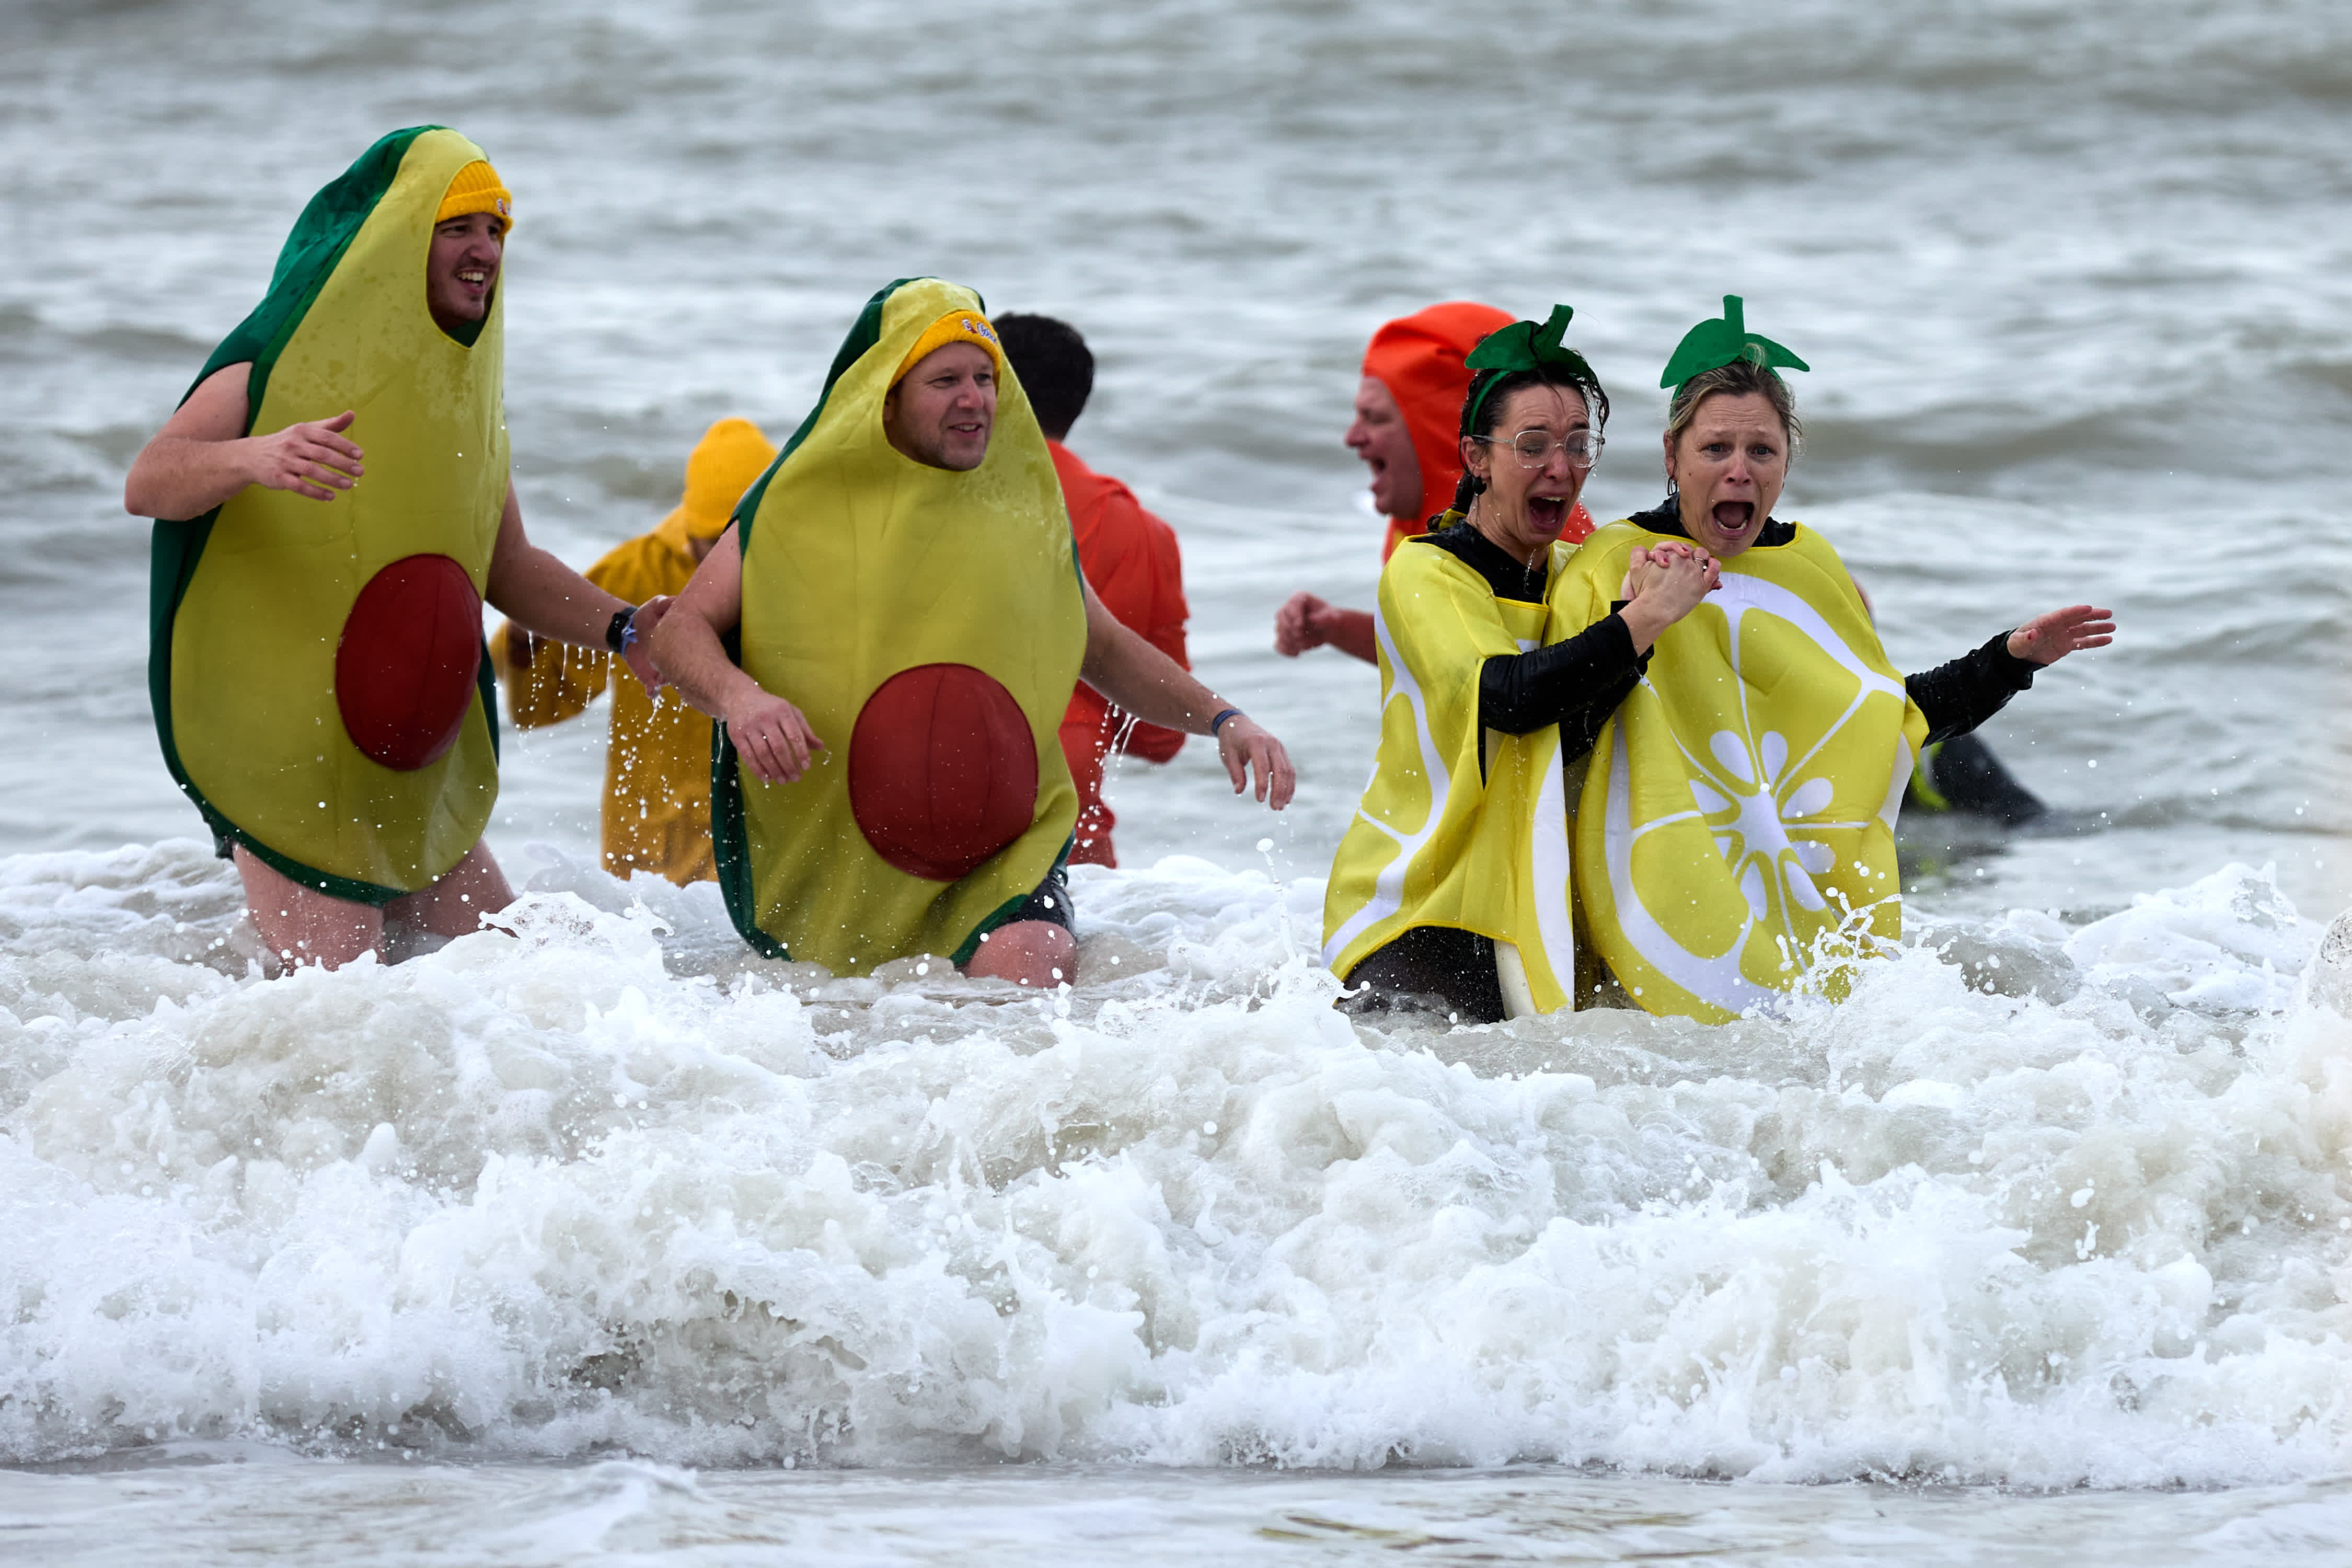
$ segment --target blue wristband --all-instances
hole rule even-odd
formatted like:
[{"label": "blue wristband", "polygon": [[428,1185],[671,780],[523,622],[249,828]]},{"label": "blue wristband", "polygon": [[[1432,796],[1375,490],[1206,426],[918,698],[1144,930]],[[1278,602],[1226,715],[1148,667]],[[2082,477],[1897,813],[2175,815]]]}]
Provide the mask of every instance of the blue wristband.
[{"label": "blue wristband", "polygon": [[1220,711],[1212,721],[1211,732],[1213,739],[1217,736],[1223,723],[1231,719],[1244,716],[1239,709],[1228,708]]}]

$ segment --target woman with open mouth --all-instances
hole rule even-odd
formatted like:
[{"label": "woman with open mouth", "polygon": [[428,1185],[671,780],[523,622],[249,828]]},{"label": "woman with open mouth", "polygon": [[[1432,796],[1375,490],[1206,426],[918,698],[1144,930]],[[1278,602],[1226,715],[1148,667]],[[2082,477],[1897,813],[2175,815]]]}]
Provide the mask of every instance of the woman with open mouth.
[{"label": "woman with open mouth", "polygon": [[1695,326],[1676,350],[1660,384],[1674,390],[1663,447],[1669,495],[1659,507],[1597,531],[1553,590],[1553,610],[1571,626],[1607,618],[1629,566],[1678,547],[1710,563],[1719,582],[1700,611],[1664,629],[1640,685],[1610,702],[1580,789],[1573,836],[1580,1005],[1625,1001],[1648,1011],[1721,1021],[1802,988],[1842,995],[1854,960],[1882,948],[1901,931],[1894,825],[1920,747],[1973,731],[2058,658],[2112,641],[2112,612],[2083,604],[2046,613],[1932,671],[1903,678],[1888,661],[1865,605],[1837,552],[1813,530],[1773,516],[1801,429],[1782,371],[1809,368],[1783,345],[1746,331],[1741,300],[1726,296],[1724,316]]},{"label": "woman with open mouth", "polygon": [[1569,1005],[1573,977],[1564,760],[1583,754],[1596,728],[1634,687],[1652,642],[1703,599],[1712,571],[1685,541],[1621,558],[1612,600],[1600,614],[1567,626],[1546,601],[1578,547],[1561,539],[1602,445],[1609,400],[1588,363],[1562,341],[1573,311],[1557,305],[1546,322],[1520,321],[1497,329],[1474,348],[1458,437],[1465,477],[1432,531],[1402,542],[1381,578],[1373,631],[1381,679],[1381,736],[1373,776],[1336,856],[1325,909],[1326,962],[1352,989],[1351,1007],[1422,1009],[1465,1024]]}]

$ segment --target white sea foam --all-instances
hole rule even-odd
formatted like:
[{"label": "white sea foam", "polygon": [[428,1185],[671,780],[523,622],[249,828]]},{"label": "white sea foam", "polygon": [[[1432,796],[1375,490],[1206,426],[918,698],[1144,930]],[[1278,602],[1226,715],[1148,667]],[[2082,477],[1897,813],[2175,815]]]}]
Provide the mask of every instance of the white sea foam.
[{"label": "white sea foam", "polygon": [[1018,1457],[1360,1467],[1536,1458],[1787,1479],[1887,1474],[2043,1486],[2284,1481],[2352,1463],[2352,1199],[2342,1188],[2352,1102],[2347,1024],[2304,994],[2320,931],[2242,866],[2072,931],[2042,913],[1942,927],[1865,973],[1851,1001],[1716,1029],[1616,1013],[1440,1033],[1351,1026],[1311,956],[1321,889],[1186,860],[1079,878],[1087,984],[1047,1000],[905,963],[866,981],[749,958],[708,885],[684,891],[557,860],[507,923],[398,964],[261,979],[228,872],[193,844],[0,860],[0,1453],[21,1462],[177,1439],[265,1439],[318,1450],[580,1456],[619,1447],[664,1462],[930,1463]]}]

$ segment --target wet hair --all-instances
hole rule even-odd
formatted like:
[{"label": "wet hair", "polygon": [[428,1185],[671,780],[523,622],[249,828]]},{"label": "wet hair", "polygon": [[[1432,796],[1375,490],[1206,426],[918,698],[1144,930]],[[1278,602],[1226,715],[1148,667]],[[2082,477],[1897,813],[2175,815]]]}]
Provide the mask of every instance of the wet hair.
[{"label": "wet hair", "polygon": [[1756,395],[1764,396],[1780,420],[1793,457],[1802,439],[1802,425],[1794,409],[1793,395],[1784,380],[1769,368],[1743,360],[1694,375],[1676,390],[1671,401],[1665,435],[1674,443],[1694,420],[1701,404],[1712,395]]},{"label": "wet hair", "polygon": [[1031,313],[1009,313],[992,318],[1001,345],[1045,434],[1054,440],[1063,439],[1084,409],[1092,390],[1095,360],[1076,329],[1055,318]]},{"label": "wet hair", "polygon": [[[1545,365],[1527,370],[1481,370],[1475,374],[1465,397],[1459,432],[1464,437],[1486,438],[1493,437],[1506,405],[1517,391],[1539,385],[1577,393],[1596,427],[1605,429],[1612,405],[1598,378],[1588,372],[1579,375],[1571,367]],[[1487,483],[1465,467],[1453,501],[1454,511],[1466,511],[1475,498],[1487,488]]]}]

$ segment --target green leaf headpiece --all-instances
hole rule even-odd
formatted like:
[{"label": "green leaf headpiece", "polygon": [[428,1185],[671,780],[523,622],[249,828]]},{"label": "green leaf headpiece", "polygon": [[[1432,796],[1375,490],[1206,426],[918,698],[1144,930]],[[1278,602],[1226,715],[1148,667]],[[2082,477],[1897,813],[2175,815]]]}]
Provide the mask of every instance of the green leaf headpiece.
[{"label": "green leaf headpiece", "polygon": [[[1599,380],[1580,353],[1565,345],[1563,339],[1574,313],[1570,306],[1555,304],[1546,321],[1539,324],[1531,321],[1517,321],[1490,333],[1465,356],[1465,363],[1472,372],[1495,371],[1505,374],[1554,368],[1564,370],[1571,381],[1599,388]],[[1487,396],[1502,378],[1498,375],[1486,378],[1466,413],[1461,427],[1466,432],[1475,429],[1478,416]]]},{"label": "green leaf headpiece", "polygon": [[1769,370],[1788,369],[1809,371],[1809,366],[1783,345],[1746,331],[1742,297],[1724,296],[1724,317],[1699,322],[1684,336],[1666,366],[1660,385],[1675,390],[1694,377],[1712,370],[1745,361]]}]

